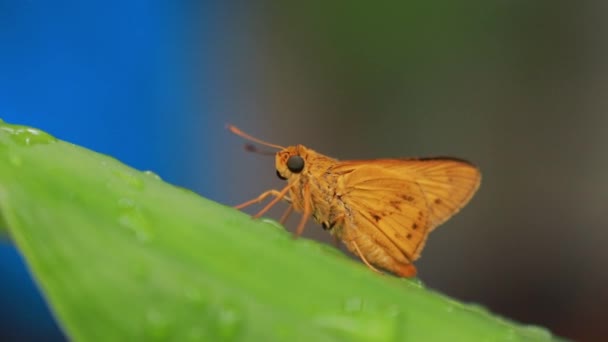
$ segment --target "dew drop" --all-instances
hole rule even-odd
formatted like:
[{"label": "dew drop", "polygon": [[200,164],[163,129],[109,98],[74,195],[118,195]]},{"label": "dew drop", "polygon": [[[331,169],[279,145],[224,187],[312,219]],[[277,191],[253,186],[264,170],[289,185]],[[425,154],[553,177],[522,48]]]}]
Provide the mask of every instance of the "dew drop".
[{"label": "dew drop", "polygon": [[424,284],[420,278],[416,277],[417,278],[402,278],[404,282],[406,282],[413,286],[421,289],[425,287]]},{"label": "dew drop", "polygon": [[150,236],[148,232],[142,228],[141,222],[139,222],[137,216],[127,215],[121,215],[119,218],[119,224],[133,231],[138,241],[145,242],[149,240]]},{"label": "dew drop", "polygon": [[123,181],[126,185],[133,189],[139,190],[137,191],[143,190],[144,186],[142,179],[131,171],[119,170],[115,170],[114,169],[113,174]]},{"label": "dew drop", "polygon": [[144,171],[143,172],[144,175],[157,180],[162,180],[160,176],[152,171],[148,170]]},{"label": "dew drop", "polygon": [[478,304],[473,303],[471,304],[467,304],[462,306],[462,308],[470,312],[471,312],[484,315],[488,315],[489,313],[487,309],[483,306]]},{"label": "dew drop", "polygon": [[57,141],[57,139],[45,132],[32,128],[24,126],[8,124],[0,121],[0,131],[10,134],[11,140],[20,145],[25,146],[30,146],[42,144],[47,144],[52,143]]},{"label": "dew drop", "polygon": [[277,221],[269,218],[263,217],[259,219],[261,220],[260,221],[269,225],[273,227],[281,230],[285,230],[285,228]]},{"label": "dew drop", "polygon": [[119,209],[118,223],[122,226],[132,231],[135,235],[137,240],[141,242],[145,242],[151,239],[152,233],[148,222],[133,200],[129,198],[122,198],[118,200],[117,205]]},{"label": "dew drop", "polygon": [[521,328],[520,332],[529,337],[533,338],[537,340],[548,340],[546,341],[552,340],[552,336],[551,332],[547,329],[543,327],[532,325],[528,325]]}]

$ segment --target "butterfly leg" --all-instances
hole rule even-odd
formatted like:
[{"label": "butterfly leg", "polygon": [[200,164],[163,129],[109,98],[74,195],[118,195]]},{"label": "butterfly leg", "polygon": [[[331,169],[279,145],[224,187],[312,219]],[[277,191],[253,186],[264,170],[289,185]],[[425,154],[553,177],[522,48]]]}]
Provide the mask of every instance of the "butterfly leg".
[{"label": "butterfly leg", "polygon": [[253,199],[236,206],[234,207],[237,209],[242,209],[253,204],[258,203],[262,201],[269,196],[275,196],[275,198],[270,202],[261,210],[257,214],[252,217],[254,218],[258,218],[266,212],[279,201],[282,199],[287,199],[288,203],[292,201],[284,195],[289,191],[290,187],[291,186],[287,186],[280,191],[274,190],[269,190],[263,193],[257,197]]},{"label": "butterfly leg", "polygon": [[290,215],[293,211],[293,205],[290,205],[286,210],[282,216],[281,217],[279,221],[283,226],[284,224]]},{"label": "butterfly leg", "polygon": [[[257,197],[255,198],[235,206],[234,207],[235,209],[239,209],[239,210],[254,204],[261,202],[265,199],[270,196],[273,196],[278,197],[281,193],[280,191],[273,189],[264,192]],[[289,198],[285,197],[288,201],[289,202],[291,202]]]},{"label": "butterfly leg", "polygon": [[308,184],[304,187],[303,194],[304,206],[302,216],[299,225],[298,225],[294,234],[294,238],[295,238],[299,237],[302,233],[304,229],[306,223],[311,214],[312,209],[311,208],[310,189],[308,185]]},{"label": "butterfly leg", "polygon": [[291,187],[292,186],[288,185],[278,193],[275,193],[275,198],[256,214],[252,217],[254,218],[258,218],[260,217],[269,210],[277,203],[282,199],[283,199]]},{"label": "butterfly leg", "polygon": [[363,262],[372,270],[376,272],[377,273],[382,274],[384,273],[380,271],[369,263],[363,255],[361,251],[355,241],[353,240],[352,242],[354,247],[357,252],[358,255]]}]

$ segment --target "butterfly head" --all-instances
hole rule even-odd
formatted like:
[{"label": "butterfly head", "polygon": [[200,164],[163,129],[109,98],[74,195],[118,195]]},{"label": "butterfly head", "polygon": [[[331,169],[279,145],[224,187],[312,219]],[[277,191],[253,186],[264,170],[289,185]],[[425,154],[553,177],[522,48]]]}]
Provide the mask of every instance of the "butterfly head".
[{"label": "butterfly head", "polygon": [[276,153],[276,173],[279,178],[285,180],[291,178],[292,176],[301,174],[306,168],[308,151],[303,145],[296,145],[287,147]]},{"label": "butterfly head", "polygon": [[[307,160],[311,151],[302,145],[298,145],[285,147],[267,142],[254,137],[244,132],[232,125],[228,125],[227,128],[233,133],[250,141],[261,145],[279,150],[276,154],[276,174],[280,179],[287,180],[302,173],[307,167]],[[258,151],[254,145],[246,144],[246,149],[251,152],[255,152],[263,154],[275,154],[272,152],[268,152]]]}]

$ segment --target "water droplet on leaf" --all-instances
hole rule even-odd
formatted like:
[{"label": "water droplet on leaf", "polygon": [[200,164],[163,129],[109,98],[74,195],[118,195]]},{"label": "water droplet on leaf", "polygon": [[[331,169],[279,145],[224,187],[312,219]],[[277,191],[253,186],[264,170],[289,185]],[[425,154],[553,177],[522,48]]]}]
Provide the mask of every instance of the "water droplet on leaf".
[{"label": "water droplet on leaf", "polygon": [[151,178],[158,180],[162,180],[160,176],[152,171],[148,170],[144,171],[143,170],[143,174]]},{"label": "water droplet on leaf", "polygon": [[123,181],[126,185],[133,189],[138,190],[138,191],[143,190],[144,186],[142,179],[140,179],[139,175],[136,175],[134,171],[118,170],[118,169],[113,171],[113,174]]},{"label": "water droplet on leaf", "polygon": [[47,144],[52,143],[57,141],[57,139],[45,132],[32,128],[24,126],[8,124],[0,121],[0,131],[10,134],[11,140],[20,145],[25,146],[30,146],[42,144]]},{"label": "water droplet on leaf", "polygon": [[128,198],[120,198],[117,204],[119,210],[118,223],[122,226],[132,231],[135,235],[138,241],[143,242],[150,240],[152,233],[149,223],[134,201]]}]

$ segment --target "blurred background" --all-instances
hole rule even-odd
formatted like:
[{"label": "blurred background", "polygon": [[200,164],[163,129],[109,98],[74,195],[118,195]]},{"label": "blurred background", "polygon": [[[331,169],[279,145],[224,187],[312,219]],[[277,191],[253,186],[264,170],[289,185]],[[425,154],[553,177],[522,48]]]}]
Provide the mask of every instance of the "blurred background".
[{"label": "blurred background", "polygon": [[[137,169],[155,171],[165,180],[226,204],[237,204],[281,183],[274,174],[274,159],[244,152],[241,138],[230,135],[223,127],[229,122],[258,137],[280,145],[303,144],[338,159],[447,155],[471,160],[481,168],[484,177],[480,191],[463,211],[433,233],[418,265],[420,278],[427,286],[464,301],[478,303],[499,314],[524,323],[542,325],[563,336],[582,341],[599,341],[608,336],[605,320],[608,303],[608,218],[606,214],[608,195],[608,59],[606,35],[608,3],[597,1],[410,1],[402,4],[310,1],[296,5],[275,1],[137,1],[42,2],[0,0],[0,119],[38,127],[62,139],[114,156]],[[10,240],[0,241],[0,340],[59,341],[65,340]],[[330,241],[318,225],[310,224],[304,236]]]}]

